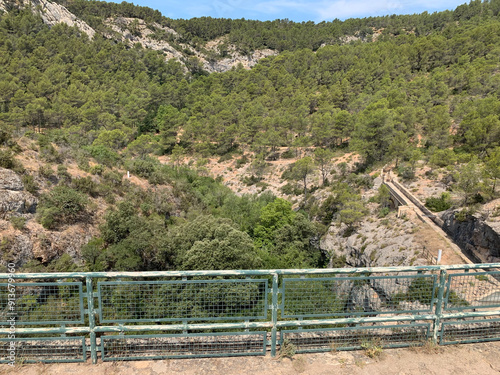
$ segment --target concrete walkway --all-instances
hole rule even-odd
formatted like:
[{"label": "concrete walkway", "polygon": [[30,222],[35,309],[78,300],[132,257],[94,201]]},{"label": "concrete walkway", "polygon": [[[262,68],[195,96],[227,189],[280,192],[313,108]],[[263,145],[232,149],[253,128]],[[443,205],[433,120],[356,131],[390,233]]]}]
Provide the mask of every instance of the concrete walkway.
[{"label": "concrete walkway", "polygon": [[[435,232],[447,243],[448,247],[441,249],[443,252],[440,264],[448,265],[449,264],[455,264],[459,263],[466,264],[474,264],[462,251],[459,246],[455,244],[453,240],[436,224],[429,218],[427,213],[425,213],[416,205],[407,198],[407,196],[411,196],[415,200],[419,201],[414,195],[400,184],[397,186],[392,182],[394,181],[398,182],[395,176],[394,177],[390,171],[387,175],[383,175],[383,182],[388,187],[392,194],[396,193],[398,202],[403,200],[408,209],[407,210],[414,212],[418,218]],[[437,250],[435,250],[434,256],[437,257]]]}]

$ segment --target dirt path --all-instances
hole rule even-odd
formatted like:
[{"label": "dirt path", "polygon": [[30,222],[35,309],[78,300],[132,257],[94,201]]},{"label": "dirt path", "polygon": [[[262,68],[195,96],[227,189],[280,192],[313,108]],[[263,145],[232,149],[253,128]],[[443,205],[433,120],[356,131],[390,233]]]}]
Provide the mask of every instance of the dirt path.
[{"label": "dirt path", "polygon": [[[464,264],[464,259],[454,251],[449,241],[439,233],[429,224],[425,222],[420,222],[415,237],[416,241],[425,248],[429,250],[434,259],[436,260],[439,248],[443,250],[440,264],[447,265],[460,264]],[[437,226],[433,222],[433,226]]]},{"label": "dirt path", "polygon": [[427,375],[476,374],[487,375],[500,373],[500,342],[495,342],[434,348],[400,349],[386,349],[378,359],[369,359],[363,351],[295,355],[292,360],[287,358],[275,360],[270,357],[244,357],[201,359],[194,359],[124,362],[100,363],[96,365],[86,364],[53,364],[49,365],[37,364],[12,368],[6,365],[0,365],[0,374],[39,375],[65,375],[69,374],[80,375],[160,375],[164,374],[201,375],[219,374],[228,375],[292,375],[296,374],[313,375],[392,375]]}]

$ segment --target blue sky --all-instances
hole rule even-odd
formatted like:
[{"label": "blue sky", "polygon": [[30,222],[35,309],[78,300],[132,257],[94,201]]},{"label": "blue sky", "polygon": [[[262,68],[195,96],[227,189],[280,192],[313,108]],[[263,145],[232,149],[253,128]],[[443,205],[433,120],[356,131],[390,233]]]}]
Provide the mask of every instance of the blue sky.
[{"label": "blue sky", "polygon": [[229,18],[239,18],[263,20],[270,20],[287,18],[296,22],[312,20],[316,22],[332,20],[336,18],[343,20],[347,18],[363,17],[396,14],[407,14],[420,13],[426,11],[430,13],[447,9],[453,10],[459,5],[468,2],[467,0],[346,0],[216,0],[209,1],[199,0],[127,0],[136,4],[158,9],[164,15],[171,18],[189,18],[205,16]]}]

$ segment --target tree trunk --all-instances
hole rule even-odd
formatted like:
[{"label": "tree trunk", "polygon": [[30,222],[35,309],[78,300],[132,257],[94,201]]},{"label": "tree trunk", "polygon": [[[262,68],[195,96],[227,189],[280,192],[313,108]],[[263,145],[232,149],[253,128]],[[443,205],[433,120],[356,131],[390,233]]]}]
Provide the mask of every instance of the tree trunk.
[{"label": "tree trunk", "polygon": [[307,190],[306,181],[307,175],[304,175],[304,197],[306,200],[307,196]]}]

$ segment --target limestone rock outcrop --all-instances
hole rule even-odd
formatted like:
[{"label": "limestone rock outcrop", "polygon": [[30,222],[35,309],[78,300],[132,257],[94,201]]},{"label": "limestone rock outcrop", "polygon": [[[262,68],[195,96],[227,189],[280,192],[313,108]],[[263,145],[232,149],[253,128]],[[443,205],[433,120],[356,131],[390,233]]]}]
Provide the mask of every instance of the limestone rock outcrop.
[{"label": "limestone rock outcrop", "polygon": [[450,210],[440,215],[444,221],[443,228],[466,253],[477,262],[483,262],[487,263],[500,261],[500,222],[490,222],[482,218],[481,214],[475,214],[469,217],[464,221],[460,221],[456,219],[454,210]]},{"label": "limestone rock outcrop", "polygon": [[73,14],[67,10],[64,6],[45,0],[30,0],[29,2],[25,1],[27,4],[31,5],[32,9],[39,12],[44,22],[50,26],[53,26],[59,23],[64,23],[71,27],[76,26],[83,32],[87,34],[90,39],[94,38],[95,33],[94,29],[90,27],[87,23],[79,19]]},{"label": "limestone rock outcrop", "polygon": [[224,72],[229,70],[234,67],[238,66],[240,64],[245,68],[249,69],[254,66],[262,59],[266,57],[273,56],[277,54],[277,52],[270,49],[265,49],[263,50],[257,50],[253,52],[251,56],[244,56],[238,53],[234,53],[234,55],[230,57],[219,60],[213,61],[208,61],[203,58],[199,58],[203,63],[204,69],[210,72]]},{"label": "limestone rock outcrop", "polygon": [[6,215],[14,213],[17,214],[31,214],[35,213],[38,202],[37,198],[28,192],[24,191],[24,187],[20,177],[14,172],[8,169],[0,168],[0,217],[6,217]]},{"label": "limestone rock outcrop", "polygon": [[22,191],[24,187],[21,179],[14,171],[0,167],[0,190]]}]

